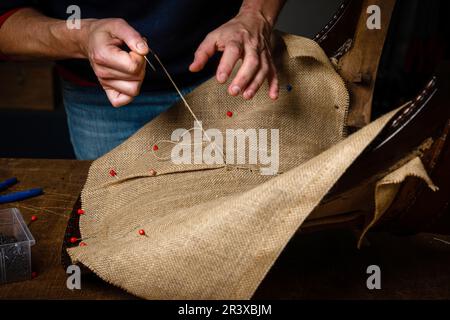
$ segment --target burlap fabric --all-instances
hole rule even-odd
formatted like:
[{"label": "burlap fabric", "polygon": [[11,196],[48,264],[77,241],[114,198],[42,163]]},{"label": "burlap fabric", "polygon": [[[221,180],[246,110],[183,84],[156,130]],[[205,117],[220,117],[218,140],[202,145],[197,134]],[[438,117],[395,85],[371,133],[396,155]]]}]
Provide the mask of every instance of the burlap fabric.
[{"label": "burlap fabric", "polygon": [[[178,165],[169,160],[163,160],[172,146],[160,141],[169,140],[175,128],[193,128],[193,119],[184,106],[179,104],[149,123],[122,145],[93,163],[81,198],[86,214],[81,217],[80,226],[82,237],[87,246],[70,249],[69,253],[75,262],[81,262],[105,280],[138,296],[149,299],[249,299],[284,247],[299,227],[343,173],[394,114],[389,114],[345,139],[344,125],[349,99],[345,85],[319,46],[311,40],[291,35],[279,35],[274,53],[278,65],[281,88],[280,98],[274,102],[267,97],[267,87],[263,87],[252,101],[229,97],[225,87],[211,79],[195,90],[187,99],[206,129],[254,128],[279,129],[280,141],[280,174],[276,176],[261,175],[257,167],[192,164]],[[151,147],[159,143],[159,150],[154,153]],[[117,176],[109,176],[110,169],[115,169]],[[226,111],[233,111],[233,117],[226,117]],[[145,230],[146,236],[138,234],[140,229]]]},{"label": "burlap fabric", "polygon": [[425,168],[420,158],[419,157],[415,157],[399,168],[388,174],[376,183],[374,190],[374,199],[375,205],[372,219],[367,224],[362,232],[358,242],[358,247],[361,246],[363,238],[367,233],[378,221],[389,208],[394,201],[402,183],[409,177],[413,177],[418,178],[425,182],[430,189],[434,191],[439,191],[438,187],[434,185]]}]

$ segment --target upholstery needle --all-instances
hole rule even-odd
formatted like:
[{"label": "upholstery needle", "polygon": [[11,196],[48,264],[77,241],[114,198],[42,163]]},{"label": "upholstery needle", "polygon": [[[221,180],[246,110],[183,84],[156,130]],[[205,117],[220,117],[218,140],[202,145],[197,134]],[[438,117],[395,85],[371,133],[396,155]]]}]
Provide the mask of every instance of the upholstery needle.
[{"label": "upholstery needle", "polygon": [[434,238],[434,240],[438,241],[445,244],[450,245],[450,242],[437,238]]},{"label": "upholstery needle", "polygon": [[[150,52],[156,60],[163,70],[165,74],[168,78],[177,92],[186,107],[203,133],[210,143],[213,143],[210,138],[205,131],[201,123],[186,100],[184,96],[167,70],[159,58],[156,53],[154,53],[150,48]],[[225,159],[223,151],[214,143],[214,148],[215,146],[219,150],[221,155],[223,159],[224,162],[226,160]],[[146,56],[144,56],[145,59],[152,68],[155,72],[156,71],[154,67]]]}]

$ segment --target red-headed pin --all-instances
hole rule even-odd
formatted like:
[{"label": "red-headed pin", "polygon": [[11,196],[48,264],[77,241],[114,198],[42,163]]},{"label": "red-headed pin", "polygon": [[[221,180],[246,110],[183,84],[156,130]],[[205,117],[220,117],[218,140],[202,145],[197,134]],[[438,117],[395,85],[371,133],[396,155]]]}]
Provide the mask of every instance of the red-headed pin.
[{"label": "red-headed pin", "polygon": [[152,147],[153,151],[158,151],[159,149],[158,145],[153,145],[153,149]]},{"label": "red-headed pin", "polygon": [[88,245],[84,242],[82,242],[78,245],[81,247],[84,247]]},{"label": "red-headed pin", "polygon": [[233,116],[233,112],[229,111],[226,113],[227,117],[231,118]]},{"label": "red-headed pin", "polygon": [[34,222],[38,220],[38,217],[34,215],[32,215],[31,218],[31,222]]},{"label": "red-headed pin", "polygon": [[146,235],[145,230],[141,229],[138,231],[139,235],[143,236]]},{"label": "red-headed pin", "polygon": [[152,176],[156,176],[157,172],[153,169],[152,168],[149,172],[150,175]]},{"label": "red-headed pin", "polygon": [[85,210],[84,210],[80,208],[80,209],[77,210],[77,214],[80,215],[84,215],[85,214]]},{"label": "red-headed pin", "polygon": [[69,241],[73,244],[75,244],[79,239],[75,237],[71,237]]},{"label": "red-headed pin", "polygon": [[116,177],[117,176],[117,172],[113,169],[112,168],[109,172],[109,175],[112,177]]}]

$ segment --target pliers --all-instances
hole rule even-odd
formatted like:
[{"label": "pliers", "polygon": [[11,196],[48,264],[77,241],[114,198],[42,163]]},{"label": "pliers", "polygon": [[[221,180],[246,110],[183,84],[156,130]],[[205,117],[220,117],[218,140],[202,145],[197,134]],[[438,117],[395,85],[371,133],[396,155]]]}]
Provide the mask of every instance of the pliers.
[{"label": "pliers", "polygon": [[[0,195],[0,204],[5,203],[13,202],[22,200],[37,196],[43,194],[43,189],[41,188],[37,188],[33,189],[28,190],[15,192],[3,195]],[[18,182],[17,178],[11,178],[1,182],[0,183],[0,191],[6,190],[6,189],[15,184]]]}]

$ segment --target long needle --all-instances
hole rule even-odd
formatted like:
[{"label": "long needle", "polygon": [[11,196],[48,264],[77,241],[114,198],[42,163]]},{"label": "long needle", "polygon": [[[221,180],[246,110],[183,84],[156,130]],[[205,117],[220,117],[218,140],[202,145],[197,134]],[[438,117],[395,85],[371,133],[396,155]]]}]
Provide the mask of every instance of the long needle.
[{"label": "long needle", "polygon": [[[182,100],[184,104],[202,131],[203,133],[210,143],[213,143],[209,137],[206,133],[201,123],[186,100],[184,96],[181,92],[169,73],[157,55],[157,54],[150,50],[150,52],[154,57],[157,61],[172,84],[176,90],[178,94]],[[224,162],[225,160],[224,155],[222,150],[214,143],[214,146],[218,148],[222,156],[223,160]],[[150,63],[149,59],[145,56],[144,57],[145,59],[152,68],[154,70],[155,70],[154,66]]]}]

